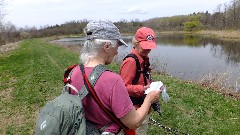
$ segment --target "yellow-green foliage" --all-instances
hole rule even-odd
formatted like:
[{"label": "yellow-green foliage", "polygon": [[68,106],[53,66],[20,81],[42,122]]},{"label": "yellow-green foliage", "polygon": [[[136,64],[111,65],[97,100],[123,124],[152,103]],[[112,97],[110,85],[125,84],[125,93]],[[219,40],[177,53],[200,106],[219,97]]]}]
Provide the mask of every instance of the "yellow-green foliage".
[{"label": "yellow-green foliage", "polygon": [[202,23],[201,25],[200,21],[187,21],[189,22],[185,22],[184,25],[184,30],[187,31],[191,31],[189,32],[200,30],[201,26],[202,28]]}]

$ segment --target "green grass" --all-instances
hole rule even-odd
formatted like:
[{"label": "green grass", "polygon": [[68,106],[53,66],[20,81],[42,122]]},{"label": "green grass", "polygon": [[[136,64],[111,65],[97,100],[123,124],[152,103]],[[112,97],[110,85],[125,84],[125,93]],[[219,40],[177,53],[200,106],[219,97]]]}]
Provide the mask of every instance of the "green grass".
[{"label": "green grass", "polygon": [[[163,115],[160,117],[153,113],[154,118],[162,123],[162,124],[178,130],[184,132],[191,134],[218,134],[225,135],[227,134],[236,135],[240,133],[240,118],[239,114],[240,109],[239,104],[239,100],[230,98],[231,97],[226,97],[211,90],[192,84],[185,83],[170,77],[159,75],[161,76],[155,76],[155,80],[162,80],[166,84],[168,91],[169,95],[171,98],[170,102],[166,103],[165,102],[161,102],[162,107],[163,111]],[[150,128],[149,133],[153,133],[156,127]]]},{"label": "green grass", "polygon": [[[30,39],[22,42],[19,49],[5,54],[0,54],[0,113],[1,117],[0,122],[0,134],[19,134],[23,135],[34,134],[35,121],[39,110],[48,100],[52,99],[61,93],[62,82],[64,69],[70,65],[79,62],[78,54],[72,52],[64,48],[47,43],[41,39]],[[151,112],[151,117],[158,121],[165,126],[184,132],[191,134],[230,135],[236,135],[240,134],[240,103],[239,99],[234,99],[230,97],[226,97],[213,91],[194,84],[188,83],[163,75],[156,74],[152,77],[156,80],[161,80],[167,87],[170,98],[170,101],[166,103],[160,100],[162,111],[162,116],[158,116],[155,112]],[[148,134],[156,135],[157,134],[171,134],[164,131],[164,129],[157,126],[151,125],[149,127]],[[113,63],[107,67],[116,72],[119,72],[119,65],[114,63]]]},{"label": "green grass", "polygon": [[45,104],[47,100],[49,100],[53,98],[61,93],[62,82],[64,69],[73,63],[78,63],[78,55],[60,47],[48,44],[38,39],[33,39],[31,40],[27,40],[22,43],[20,49],[2,56],[0,57],[1,87],[0,85],[1,92],[0,97],[1,95],[0,109],[1,107],[1,121],[0,134],[33,134],[34,124],[35,118],[37,114],[39,108]]}]

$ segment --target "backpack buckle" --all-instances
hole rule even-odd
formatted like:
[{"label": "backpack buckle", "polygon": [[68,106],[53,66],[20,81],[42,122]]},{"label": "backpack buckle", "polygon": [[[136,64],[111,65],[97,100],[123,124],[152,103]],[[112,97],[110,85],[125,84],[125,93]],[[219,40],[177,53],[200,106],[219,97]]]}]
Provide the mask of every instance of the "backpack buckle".
[{"label": "backpack buckle", "polygon": [[68,78],[64,78],[63,82],[64,80],[64,84],[70,83],[71,79],[70,77],[66,77]]}]

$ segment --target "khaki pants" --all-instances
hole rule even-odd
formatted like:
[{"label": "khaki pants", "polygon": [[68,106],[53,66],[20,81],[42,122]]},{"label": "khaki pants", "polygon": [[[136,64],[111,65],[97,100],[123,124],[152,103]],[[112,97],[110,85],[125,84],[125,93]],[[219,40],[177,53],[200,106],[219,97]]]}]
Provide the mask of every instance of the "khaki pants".
[{"label": "khaki pants", "polygon": [[[140,126],[140,128],[139,126],[136,130],[136,135],[147,135],[148,124],[149,120],[149,115],[147,115],[147,116],[143,122]],[[122,130],[117,134],[116,135],[124,135],[124,131]],[[110,134],[101,134],[104,135],[115,135],[113,133],[108,133]]]},{"label": "khaki pants", "polygon": [[149,120],[149,115],[147,115],[147,116],[143,122],[140,126],[140,128],[139,126],[136,130],[136,135],[147,135],[148,124]]},{"label": "khaki pants", "polygon": [[117,134],[115,135],[124,135],[124,131],[122,130]]}]

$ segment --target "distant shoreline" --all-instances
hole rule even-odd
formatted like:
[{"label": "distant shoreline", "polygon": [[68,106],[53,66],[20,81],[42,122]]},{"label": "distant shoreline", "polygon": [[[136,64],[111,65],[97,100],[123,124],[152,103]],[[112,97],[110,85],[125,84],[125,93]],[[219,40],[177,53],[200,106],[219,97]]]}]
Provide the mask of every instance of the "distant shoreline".
[{"label": "distant shoreline", "polygon": [[[234,41],[240,41],[240,30],[203,30],[195,32],[178,31],[155,31],[156,36],[158,34],[194,34],[208,37],[215,38],[223,40]],[[73,38],[82,37],[85,35],[81,34],[76,34],[78,35],[72,35],[58,36],[54,36],[53,35],[54,39],[59,39],[68,37],[69,38]],[[134,35],[134,33],[122,33],[122,35]],[[53,39],[51,38],[50,38],[51,40]]]},{"label": "distant shoreline", "polygon": [[224,40],[233,40],[240,41],[240,31],[236,30],[227,30],[223,31],[219,30],[200,30],[202,31],[193,32],[177,31],[170,31],[160,32],[156,32],[156,34],[175,34],[177,33],[181,34],[179,33],[183,34],[185,33],[188,34],[196,34],[209,37],[214,38],[216,38]]},{"label": "distant shoreline", "polygon": [[[215,38],[223,40],[234,41],[239,41],[240,43],[240,30],[223,30],[225,31],[217,30],[203,30],[195,32],[177,31],[167,31],[159,32],[157,31],[154,33],[159,34],[186,34],[196,34],[213,38]],[[85,36],[82,34],[78,34],[76,35],[68,35],[47,37],[43,38],[48,41],[64,38],[69,37],[67,38]],[[1,45],[0,44],[0,48],[1,52],[7,52],[11,50],[12,49],[5,49],[2,47],[7,46],[9,46],[13,43],[7,43],[9,44]],[[134,35],[134,33],[122,33],[122,35]]]}]

